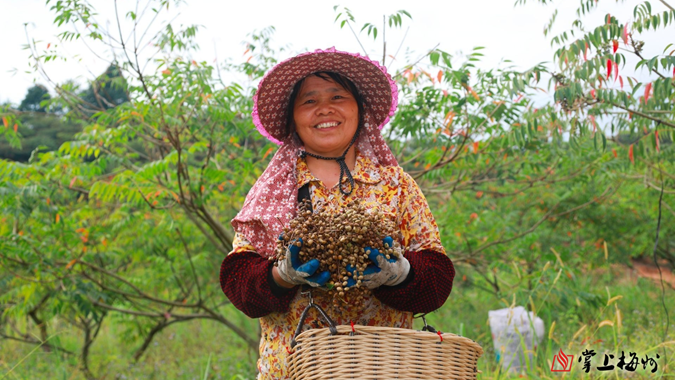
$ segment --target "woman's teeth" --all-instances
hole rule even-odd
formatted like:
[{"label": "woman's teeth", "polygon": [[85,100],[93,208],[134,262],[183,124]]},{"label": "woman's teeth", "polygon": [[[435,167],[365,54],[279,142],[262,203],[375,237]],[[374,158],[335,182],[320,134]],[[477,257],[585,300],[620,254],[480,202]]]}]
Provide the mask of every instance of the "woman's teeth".
[{"label": "woman's teeth", "polygon": [[317,125],[315,128],[321,129],[326,128],[334,127],[338,125],[340,123],[336,122],[325,122],[327,123],[322,123]]}]

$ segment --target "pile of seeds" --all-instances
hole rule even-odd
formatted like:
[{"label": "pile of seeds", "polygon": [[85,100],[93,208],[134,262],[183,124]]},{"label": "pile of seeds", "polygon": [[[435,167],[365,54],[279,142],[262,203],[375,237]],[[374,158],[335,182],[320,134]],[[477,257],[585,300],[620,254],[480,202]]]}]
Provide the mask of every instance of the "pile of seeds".
[{"label": "pile of seeds", "polygon": [[[320,266],[316,273],[327,270],[332,275],[326,286],[335,306],[339,306],[340,302],[361,303],[368,289],[362,285],[363,272],[371,262],[368,257],[369,251],[365,251],[363,247],[370,247],[378,250],[388,258],[398,257],[398,250],[384,247],[383,237],[390,236],[397,240],[398,230],[393,222],[377,209],[368,209],[358,200],[351,201],[344,207],[336,207],[325,203],[319,204],[312,213],[310,201],[306,200],[299,204],[297,216],[284,231],[283,236],[278,242],[273,260],[277,262],[285,258],[287,246],[292,243],[299,245],[297,241],[301,238],[303,242],[299,255],[301,262],[304,263],[312,259],[319,259]],[[357,269],[354,274],[347,270],[348,264]],[[348,279],[354,277],[355,285],[348,287]]]}]

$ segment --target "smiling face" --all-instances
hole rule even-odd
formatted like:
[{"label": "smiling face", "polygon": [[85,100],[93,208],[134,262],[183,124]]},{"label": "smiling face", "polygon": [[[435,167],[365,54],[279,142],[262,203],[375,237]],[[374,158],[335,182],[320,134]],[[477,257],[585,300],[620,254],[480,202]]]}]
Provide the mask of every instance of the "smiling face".
[{"label": "smiling face", "polygon": [[359,119],[358,105],[354,95],[329,77],[323,78],[311,74],[303,81],[293,104],[293,118],[295,129],[308,152],[329,157],[338,157],[342,155],[349,145],[358,127]]}]

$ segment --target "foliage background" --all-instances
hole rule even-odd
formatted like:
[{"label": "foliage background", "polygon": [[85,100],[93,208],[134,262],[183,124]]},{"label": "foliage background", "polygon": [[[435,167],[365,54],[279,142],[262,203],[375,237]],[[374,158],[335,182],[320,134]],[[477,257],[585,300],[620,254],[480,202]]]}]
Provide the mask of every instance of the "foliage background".
[{"label": "foliage background", "polygon": [[[63,57],[57,47],[40,50],[34,40],[29,43],[33,68],[49,85],[33,87],[19,107],[3,106],[0,175],[0,290],[0,341],[3,378],[253,378],[258,326],[231,306],[218,287],[217,269],[233,243],[229,222],[276,149],[254,129],[249,116],[256,82],[279,60],[294,54],[272,43],[273,27],[249,35],[245,62],[210,63],[192,59],[199,26],[152,25],[154,17],[185,4],[167,0],[150,0],[145,11],[118,8],[115,16],[132,22],[132,30],[106,28],[88,2],[47,1],[61,30],[60,40],[107,45],[117,56],[106,71],[86,86],[49,81],[49,62]],[[552,356],[561,349],[577,354],[590,347],[601,354],[623,350],[661,356],[656,376],[641,368],[634,375],[667,377],[673,365],[673,282],[664,281],[675,265],[673,148],[675,68],[672,46],[662,46],[663,54],[643,57],[647,30],[673,31],[675,12],[667,2],[638,4],[630,21],[593,13],[597,1],[582,1],[571,29],[549,38],[558,49],[552,62],[519,72],[510,67],[477,68],[483,49],[478,47],[463,56],[432,49],[393,74],[402,95],[399,110],[384,132],[400,163],[421,184],[439,225],[443,242],[458,271],[452,298],[429,319],[444,330],[474,338],[487,350],[481,362],[482,378],[503,378],[490,338],[487,310],[522,304],[545,320],[547,333],[528,366],[526,376],[549,378]],[[406,27],[414,17],[404,10],[385,17],[385,25],[359,22],[348,8],[335,7],[336,26],[354,31],[361,44],[386,47],[385,30]],[[634,270],[651,262],[663,274],[656,283],[634,276]],[[539,92],[554,92],[554,103],[538,103]],[[236,74],[242,81],[224,81],[224,73]],[[549,33],[558,13],[555,9],[545,31]],[[139,48],[149,43],[155,50],[149,54]]]}]

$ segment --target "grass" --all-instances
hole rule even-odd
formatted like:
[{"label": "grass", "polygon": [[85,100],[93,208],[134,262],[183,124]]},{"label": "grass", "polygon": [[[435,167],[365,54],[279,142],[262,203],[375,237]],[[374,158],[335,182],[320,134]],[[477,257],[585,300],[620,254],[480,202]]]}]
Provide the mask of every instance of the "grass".
[{"label": "grass", "polygon": [[[671,308],[669,335],[664,341],[663,334],[665,315],[660,302],[661,287],[649,280],[629,278],[620,266],[590,271],[576,275],[552,266],[539,277],[532,289],[513,288],[508,297],[500,298],[470,285],[472,278],[458,274],[452,295],[442,308],[428,316],[428,322],[440,330],[466,336],[478,342],[486,350],[479,362],[480,379],[503,379],[524,377],[533,379],[586,378],[675,378],[675,314],[675,292],[667,287],[665,303]],[[160,333],[140,361],[134,365],[132,354],[140,343],[127,341],[120,326],[111,318],[104,325],[100,336],[92,348],[90,368],[104,379],[254,379],[257,354],[248,348],[244,342],[220,324],[209,321],[198,321],[175,325]],[[487,311],[506,307],[514,303],[536,309],[545,324],[545,337],[532,353],[532,361],[522,375],[505,373],[496,361],[487,315]],[[0,379],[83,379],[76,358],[56,352],[47,353],[30,345],[2,339],[0,346]],[[605,353],[615,355],[614,365],[621,350],[637,353],[639,357],[660,355],[657,374],[642,370],[642,363],[635,372],[622,371],[598,372],[595,367],[601,365]],[[49,328],[57,334],[51,339],[68,349],[76,350],[80,337],[75,331],[64,329],[68,325],[56,323]],[[553,355],[561,349],[574,357],[573,372],[568,374],[552,373],[550,369]],[[577,358],[586,348],[597,352],[590,373],[583,372]],[[250,331],[257,331],[257,323],[232,310],[232,317]],[[423,323],[416,319],[415,328],[420,329]]]},{"label": "grass", "polygon": [[[90,356],[90,367],[95,374],[106,379],[221,379],[234,380],[254,378],[257,353],[252,350],[239,338],[222,325],[216,322],[203,320],[177,324],[159,334],[138,363],[133,363],[133,351],[140,346],[140,342],[129,342],[124,339],[124,330],[110,319],[104,324],[100,336],[94,344]],[[31,351],[35,348],[22,343],[4,340],[0,342],[0,379],[4,380],[53,379],[64,380],[85,378],[78,367],[78,358],[56,352],[47,353],[42,350]],[[66,349],[76,350],[81,337],[76,330],[58,330],[67,324],[57,324],[51,329],[60,333],[55,340]],[[257,331],[256,322],[238,314],[235,318],[241,318],[251,331]],[[5,371],[22,361],[10,374]]]},{"label": "grass", "polygon": [[[533,361],[522,376],[530,379],[587,378],[675,378],[675,307],[675,292],[666,286],[665,301],[670,313],[670,324],[668,336],[663,336],[666,318],[661,302],[661,289],[659,285],[646,279],[629,279],[623,268],[617,266],[605,271],[594,271],[583,276],[569,278],[563,275],[555,286],[546,283],[538,290],[516,292],[515,304],[526,306],[531,295],[537,310],[537,315],[545,321],[545,333],[542,342],[532,351]],[[453,294],[444,307],[427,317],[428,322],[446,332],[456,333],[476,340],[486,352],[479,362],[480,378],[485,379],[517,378],[521,376],[504,373],[497,362],[486,311],[507,307],[513,303],[513,299],[499,299],[484,291],[464,289],[461,280],[455,283]],[[634,352],[643,360],[648,353],[651,358],[659,354],[657,374],[652,374],[640,364],[637,371],[631,372],[620,370],[601,372],[594,367],[603,366],[604,353],[615,355],[613,364],[617,364],[621,351]],[[550,372],[553,356],[561,349],[574,357],[573,372],[568,374]],[[596,351],[589,374],[582,371],[582,364],[576,361],[580,354],[586,349]],[[563,291],[566,287],[584,291],[585,299],[564,299],[575,293]],[[422,327],[421,323],[416,323],[415,328]],[[546,302],[538,302],[546,297]]]}]

